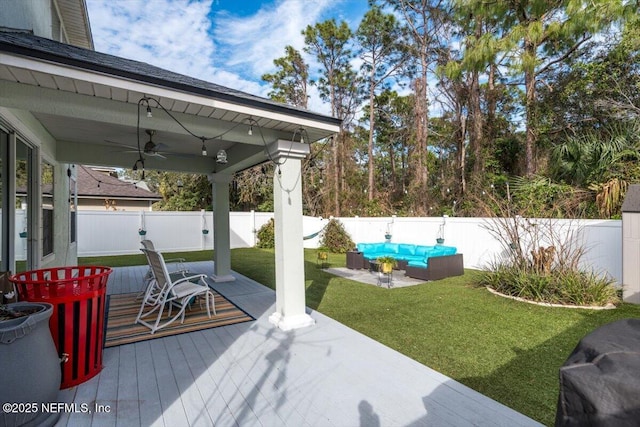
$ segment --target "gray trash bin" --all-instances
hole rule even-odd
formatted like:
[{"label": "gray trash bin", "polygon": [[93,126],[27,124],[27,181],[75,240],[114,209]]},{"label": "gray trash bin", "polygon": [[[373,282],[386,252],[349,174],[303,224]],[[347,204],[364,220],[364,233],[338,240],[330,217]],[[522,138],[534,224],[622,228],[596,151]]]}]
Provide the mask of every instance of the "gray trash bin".
[{"label": "gray trash bin", "polygon": [[18,313],[28,313],[26,316],[0,320],[0,359],[2,366],[0,373],[0,425],[9,427],[26,426],[53,426],[60,416],[60,412],[47,412],[44,404],[56,402],[61,379],[60,361],[49,328],[49,320],[54,308],[50,303],[20,302],[6,305],[8,309]]}]

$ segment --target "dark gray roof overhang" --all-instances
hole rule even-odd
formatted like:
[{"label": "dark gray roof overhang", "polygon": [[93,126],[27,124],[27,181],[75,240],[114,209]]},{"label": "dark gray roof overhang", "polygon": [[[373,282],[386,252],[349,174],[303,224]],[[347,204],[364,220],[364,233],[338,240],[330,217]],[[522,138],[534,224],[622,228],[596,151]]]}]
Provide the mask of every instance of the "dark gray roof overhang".
[{"label": "dark gray roof overhang", "polygon": [[213,98],[229,102],[263,109],[269,111],[322,122],[338,126],[342,123],[340,119],[297,108],[212,83],[173,72],[141,62],[89,50],[24,33],[10,32],[0,32],[0,51],[47,61],[55,63],[159,86]]}]

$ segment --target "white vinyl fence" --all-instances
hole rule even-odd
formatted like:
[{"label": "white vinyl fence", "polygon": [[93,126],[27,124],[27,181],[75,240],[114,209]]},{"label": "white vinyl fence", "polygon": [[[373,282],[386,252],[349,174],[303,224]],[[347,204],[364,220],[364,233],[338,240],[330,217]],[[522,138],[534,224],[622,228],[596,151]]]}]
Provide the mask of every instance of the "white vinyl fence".
[{"label": "white vinyl fence", "polygon": [[[118,255],[139,253],[140,239],[149,238],[162,251],[187,251],[213,248],[213,212],[119,212],[79,211],[77,215],[78,229],[78,256]],[[391,242],[433,245],[442,228],[446,245],[455,246],[464,256],[464,263],[466,268],[483,268],[494,259],[504,254],[504,249],[485,227],[490,219],[485,218],[399,217],[369,218],[338,218],[355,243],[384,242],[387,231],[392,235]],[[579,229],[582,241],[588,251],[583,260],[584,267],[609,275],[618,282],[622,283],[622,222],[618,220],[552,220],[556,227]],[[273,213],[243,212],[231,212],[230,217],[230,243],[232,248],[253,247],[256,243],[256,231],[273,217]],[[329,220],[315,217],[304,217],[303,230],[305,236],[304,245],[307,249],[319,246],[320,233]],[[139,229],[147,230],[145,237],[138,234]],[[20,258],[21,248],[17,248],[16,255]],[[209,230],[209,234],[202,234],[205,229]]]},{"label": "white vinyl fence", "polygon": [[[457,247],[459,253],[464,254],[464,264],[466,268],[485,268],[498,257],[507,255],[506,250],[501,244],[486,228],[493,219],[487,218],[398,217],[374,218],[354,218],[337,218],[343,225],[355,243],[385,242],[385,233],[391,233],[391,242],[427,245],[434,245],[441,229],[445,240],[444,245]],[[609,276],[622,284],[622,220],[553,220],[549,222],[559,230],[558,234],[562,234],[565,230],[572,230],[578,237],[579,243],[588,250],[582,260],[582,267]],[[305,218],[304,227],[306,233],[321,229],[328,221],[315,218]],[[305,241],[305,247],[318,247],[318,238]],[[541,225],[549,223],[547,219],[537,219],[531,221]]]},{"label": "white vinyl fence", "polygon": [[[165,211],[145,212],[126,212],[77,211],[78,231],[78,256],[118,255],[139,253],[140,240],[147,239],[152,240],[157,248],[163,251],[186,251],[212,249],[215,230],[213,230],[213,211],[191,212],[169,212]],[[235,212],[230,214],[230,242],[231,248],[251,247],[255,246],[255,232],[274,215],[269,213]],[[140,235],[140,230],[146,231],[146,235]]]}]

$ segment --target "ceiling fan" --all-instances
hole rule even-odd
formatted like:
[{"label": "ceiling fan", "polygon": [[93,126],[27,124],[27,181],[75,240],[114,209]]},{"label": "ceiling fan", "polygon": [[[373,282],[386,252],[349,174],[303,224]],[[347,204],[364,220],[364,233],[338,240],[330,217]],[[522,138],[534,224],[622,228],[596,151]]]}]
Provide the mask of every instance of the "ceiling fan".
[{"label": "ceiling fan", "polygon": [[[161,152],[161,150],[167,147],[166,145],[161,143],[157,144],[152,139],[156,132],[155,130],[150,129],[146,129],[145,132],[149,137],[149,139],[144,145],[141,150],[145,155],[158,157],[163,159],[167,159]],[[137,147],[128,145],[113,141],[105,141],[130,149],[123,152],[127,152],[138,153]]]}]

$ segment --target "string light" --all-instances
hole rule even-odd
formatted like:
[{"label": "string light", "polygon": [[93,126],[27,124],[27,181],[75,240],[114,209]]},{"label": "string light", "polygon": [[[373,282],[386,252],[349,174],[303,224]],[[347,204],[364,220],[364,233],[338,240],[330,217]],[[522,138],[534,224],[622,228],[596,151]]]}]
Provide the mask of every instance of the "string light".
[{"label": "string light", "polygon": [[[108,187],[121,187],[133,185],[137,190],[137,182],[131,182],[133,183],[125,182],[117,183],[109,182],[103,183],[100,179],[93,175],[93,172],[85,167],[82,167],[88,177],[97,182],[97,187],[101,189],[101,184],[105,184]],[[137,161],[133,170],[138,170]],[[118,178],[113,178],[116,179]]]},{"label": "string light", "polygon": [[216,158],[216,162],[220,164],[225,164],[228,162],[227,158],[227,154],[225,150],[224,149],[220,149],[217,153]]},{"label": "string light", "polygon": [[[295,130],[292,137],[292,142],[295,141],[296,135],[298,135],[299,133],[300,139],[299,143],[305,143],[304,134],[307,133],[305,128],[300,127]],[[309,139],[308,134],[307,135],[307,139]]]},{"label": "string light", "polygon": [[[255,123],[258,127],[263,144],[267,147],[266,141],[258,122],[251,116],[242,120],[220,134],[212,137],[198,136],[190,130],[182,123],[155,98],[143,96],[138,102],[138,121],[137,126],[139,158],[134,165],[133,170],[137,170],[139,163],[142,168],[142,178],[144,181],[144,160],[143,153],[140,142],[140,107],[145,104],[148,118],[152,118],[152,112],[150,106],[150,101],[153,101],[157,107],[161,109],[183,129],[190,135],[202,141],[201,150],[201,155],[206,157],[208,153],[205,142],[211,140],[219,139],[231,132],[239,126],[245,124],[249,124],[248,133],[249,137],[253,135],[253,127]],[[293,131],[292,140],[292,148],[297,134],[300,134],[300,143],[310,142],[308,135],[305,142],[304,132],[306,133],[305,129],[301,127]],[[221,164],[225,164],[229,161],[225,149],[220,149],[216,155],[216,163]],[[267,151],[267,157],[274,165],[279,166],[285,162],[281,163],[272,158],[268,150]],[[278,174],[281,173],[278,167]]]},{"label": "string light", "polygon": [[[142,97],[138,102],[138,122],[137,126],[138,130],[138,150],[140,157],[139,161],[143,168],[143,173],[144,173],[143,153],[139,139],[140,127],[140,106],[146,103],[148,116],[151,110],[149,105],[152,100],[157,107],[161,109],[183,129],[190,135],[202,141],[201,150],[202,156],[207,156],[207,149],[205,143],[207,141],[213,140],[221,138],[241,125],[244,125],[249,119],[251,125],[256,122],[251,118],[243,120],[221,133],[212,137],[201,136],[197,135],[190,130],[181,122],[156,99],[151,97]],[[252,131],[252,125],[250,129]]]},{"label": "string light", "polygon": [[202,156],[207,156],[207,149],[205,143],[205,139],[203,136],[202,141],[202,146],[201,148]]}]

